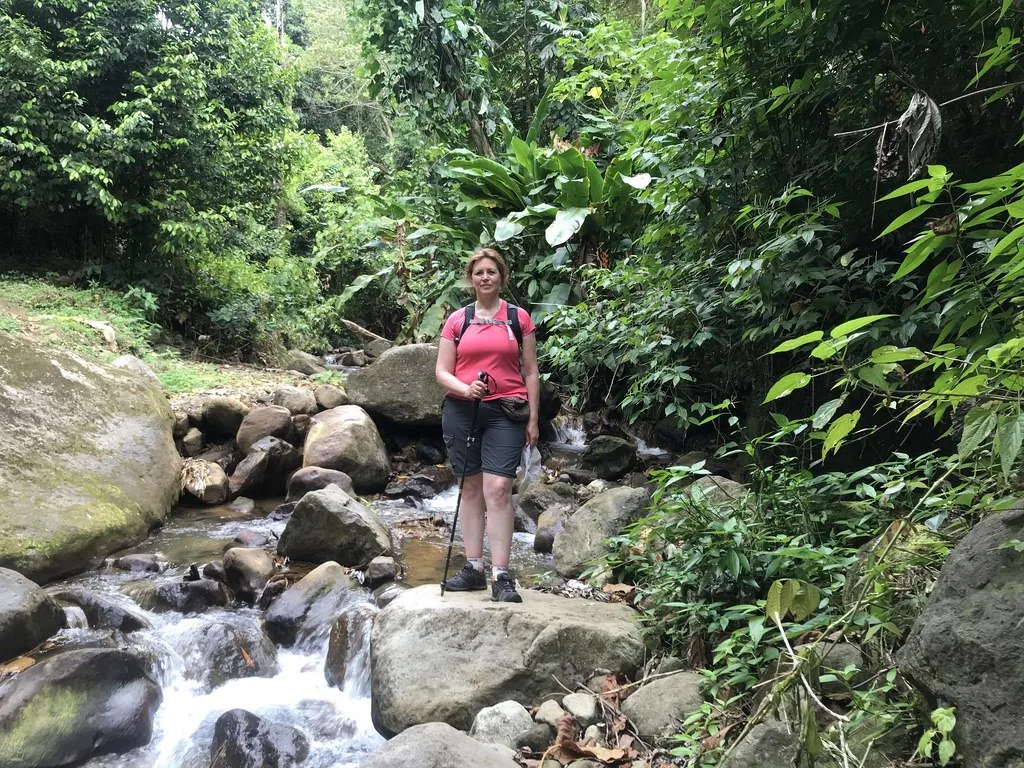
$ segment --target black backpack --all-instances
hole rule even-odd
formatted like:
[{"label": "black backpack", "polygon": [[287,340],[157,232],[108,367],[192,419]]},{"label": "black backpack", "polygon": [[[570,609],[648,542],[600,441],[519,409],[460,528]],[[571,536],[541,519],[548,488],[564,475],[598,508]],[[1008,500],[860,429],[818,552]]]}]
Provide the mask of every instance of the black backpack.
[{"label": "black backpack", "polygon": [[[522,351],[523,335],[518,313],[519,308],[511,303],[507,303],[507,314],[508,318],[507,323],[517,341],[520,351]],[[458,345],[462,337],[473,320],[475,316],[475,301],[465,307],[464,319],[461,330],[455,340],[455,345]]]}]

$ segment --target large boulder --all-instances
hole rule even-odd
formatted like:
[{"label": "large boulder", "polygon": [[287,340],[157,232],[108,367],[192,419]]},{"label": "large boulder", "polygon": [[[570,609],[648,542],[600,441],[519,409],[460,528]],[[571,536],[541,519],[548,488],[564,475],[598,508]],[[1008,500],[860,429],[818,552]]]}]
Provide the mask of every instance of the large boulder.
[{"label": "large boulder", "polygon": [[700,690],[702,678],[698,673],[681,671],[669,676],[650,681],[633,691],[621,704],[622,713],[635,725],[641,738],[648,743],[663,743],[673,734],[681,731],[681,724],[691,714],[699,709],[703,702]]},{"label": "large boulder", "polygon": [[375,424],[366,411],[357,405],[348,405],[321,412],[312,418],[305,444],[303,466],[315,466],[344,472],[351,478],[355,489],[358,493],[371,493],[383,490],[391,473],[390,457]]},{"label": "large boulder", "polygon": [[479,593],[447,592],[442,599],[437,585],[427,585],[405,591],[384,608],[375,623],[371,640],[372,715],[376,729],[387,737],[418,724],[437,721],[468,730],[480,709],[511,699],[528,706],[540,703],[556,679],[567,685],[589,680],[596,670],[610,670],[632,675],[643,665],[645,649],[631,609],[624,605],[577,600],[536,592],[525,593],[523,604],[494,603]]},{"label": "large boulder", "polygon": [[175,644],[184,661],[185,677],[200,682],[207,692],[230,680],[251,677],[272,677],[278,673],[277,652],[275,645],[255,623],[250,626],[235,619],[235,624],[224,621],[207,624]]},{"label": "large boulder", "polygon": [[248,453],[254,444],[263,438],[270,436],[279,438],[286,441],[290,441],[292,434],[292,414],[287,407],[280,405],[270,405],[250,410],[243,419],[236,435],[236,443],[241,452]]},{"label": "large boulder", "polygon": [[592,440],[581,453],[580,460],[581,466],[594,472],[597,477],[605,479],[616,479],[623,476],[635,466],[637,458],[635,444],[625,439],[609,435],[600,435]]},{"label": "large boulder", "polygon": [[127,633],[143,629],[152,629],[152,624],[145,616],[130,607],[118,604],[111,598],[84,587],[67,586],[49,589],[49,595],[59,604],[65,604],[78,607],[84,614],[90,628],[97,629],[109,629]]},{"label": "large boulder", "polygon": [[391,550],[390,533],[376,513],[336,486],[332,485],[320,490],[305,494],[295,507],[278,544],[278,553],[295,560],[318,563],[334,561],[349,567],[367,565],[372,559]]},{"label": "large boulder", "polygon": [[287,482],[287,502],[300,501],[307,493],[323,489],[331,485],[336,485],[348,494],[354,491],[351,477],[343,472],[312,466],[306,466],[293,473]]},{"label": "large boulder", "polygon": [[1019,628],[1020,618],[1024,613],[1024,556],[1014,548],[1001,548],[1007,541],[1024,539],[1024,508],[1018,507],[1004,513],[990,516],[975,526],[946,559],[929,600],[897,658],[903,673],[940,705],[956,707],[955,741],[966,765],[976,768],[1001,768],[1020,765],[1024,750],[1024,731],[1019,727],[1024,717],[1024,668],[1018,661],[1024,654],[1024,635]]},{"label": "large boulder", "polygon": [[17,572],[0,567],[0,663],[31,649],[64,627],[64,616],[60,607],[37,585]]},{"label": "large boulder", "polygon": [[358,768],[396,768],[400,766],[414,766],[418,768],[443,768],[479,766],[489,768],[518,768],[518,763],[509,756],[505,756],[488,746],[444,723],[432,722],[410,728],[390,741],[378,752],[360,764]]},{"label": "large boulder", "polygon": [[309,742],[305,735],[294,727],[269,721],[242,709],[233,709],[220,716],[216,722],[210,752],[210,768],[291,768],[304,762],[309,753]]},{"label": "large boulder", "polygon": [[0,764],[6,768],[28,768],[75,765],[97,755],[125,752],[148,743],[152,733],[153,719],[162,697],[159,686],[150,678],[137,657],[123,650],[92,648],[67,651],[48,657],[15,676],[0,683]]},{"label": "large boulder", "polygon": [[345,385],[350,402],[361,406],[371,413],[382,416],[397,424],[408,426],[440,425],[441,405],[446,391],[436,381],[434,372],[437,358],[437,346],[432,344],[410,344],[389,349],[369,366],[351,373],[346,380]]},{"label": "large boulder", "polygon": [[612,536],[619,535],[627,525],[639,519],[647,509],[649,498],[647,491],[642,488],[619,487],[608,490],[596,496],[581,507],[565,522],[563,530],[555,537],[552,550],[555,568],[558,574],[567,578],[578,578],[586,568],[592,565],[608,553],[607,539]]},{"label": "large boulder", "polygon": [[0,333],[0,507],[0,567],[10,567],[40,584],[96,566],[108,553],[139,543],[151,529],[162,522],[178,497],[181,461],[172,438],[173,416],[160,386],[150,379],[83,359],[73,353],[40,349],[23,338]]}]

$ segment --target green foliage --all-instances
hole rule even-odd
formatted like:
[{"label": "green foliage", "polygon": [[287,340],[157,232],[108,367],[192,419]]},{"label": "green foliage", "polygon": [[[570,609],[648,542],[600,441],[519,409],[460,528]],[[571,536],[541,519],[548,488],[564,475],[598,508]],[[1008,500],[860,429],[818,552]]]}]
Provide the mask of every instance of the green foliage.
[{"label": "green foliage", "polygon": [[944,766],[950,763],[956,752],[956,745],[952,738],[952,733],[956,723],[955,708],[936,708],[929,714],[933,727],[926,730],[921,736],[918,742],[917,754],[926,759],[930,759],[934,756],[939,765]]}]

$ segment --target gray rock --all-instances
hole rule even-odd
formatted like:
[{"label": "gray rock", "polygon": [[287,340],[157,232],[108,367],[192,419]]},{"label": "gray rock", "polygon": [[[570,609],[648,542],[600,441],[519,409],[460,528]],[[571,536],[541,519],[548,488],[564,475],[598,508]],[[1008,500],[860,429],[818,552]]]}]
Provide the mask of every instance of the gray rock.
[{"label": "gray rock", "polygon": [[309,376],[324,372],[326,369],[323,364],[322,359],[318,357],[300,350],[289,350],[283,367],[287,370],[294,371]]},{"label": "gray rock", "polygon": [[647,490],[622,487],[609,490],[588,501],[567,520],[561,533],[554,539],[553,548],[554,565],[558,574],[567,578],[578,578],[586,568],[604,556],[609,551],[606,542],[608,537],[620,534],[626,526],[640,518],[646,511],[649,500]]},{"label": "gray rock", "polygon": [[701,676],[697,673],[681,672],[668,677],[652,680],[634,691],[621,704],[622,713],[633,722],[643,740],[652,743],[661,743],[679,730],[681,722],[700,707],[703,701],[700,691]]},{"label": "gray rock", "polygon": [[517,736],[532,727],[534,723],[525,707],[517,701],[505,701],[482,709],[477,713],[468,734],[482,743],[499,744],[515,749]]},{"label": "gray rock", "polygon": [[1019,727],[1024,717],[1024,701],[1019,694],[1024,687],[1024,667],[1017,661],[1024,656],[1024,636],[1018,624],[1024,612],[1024,555],[1011,548],[1000,548],[1007,541],[1024,538],[1024,518],[1019,507],[981,520],[954,549],[943,565],[928,602],[897,657],[902,672],[928,695],[929,699],[956,708],[956,725],[953,736],[965,764],[974,768],[1001,768],[1019,763],[1024,755],[1024,731]]},{"label": "gray rock", "polygon": [[185,677],[200,682],[207,691],[218,687],[229,680],[252,677],[272,677],[278,673],[277,654],[276,648],[267,636],[256,626],[244,626],[223,622],[208,623],[178,644],[178,650],[184,660]]},{"label": "gray rock", "polygon": [[213,739],[210,750],[210,768],[291,768],[305,761],[309,753],[308,739],[297,729],[287,725],[275,723],[241,709],[233,709],[220,716],[215,724]]},{"label": "gray rock", "polygon": [[327,636],[336,620],[350,607],[359,603],[361,594],[356,583],[337,563],[329,562],[319,566],[275,599],[266,611],[265,616],[267,631],[272,640],[280,645],[288,646],[321,640]]},{"label": "gray rock", "polygon": [[165,566],[158,558],[155,554],[132,554],[117,558],[110,564],[113,568],[134,573],[157,573],[163,570]]},{"label": "gray rock", "polygon": [[369,645],[373,622],[378,612],[372,604],[364,602],[355,604],[345,611],[333,624],[328,643],[328,651],[324,668],[325,678],[330,685],[343,689],[353,690],[354,696],[369,691],[369,668],[366,650]]},{"label": "gray rock", "polygon": [[525,592],[523,604],[496,604],[480,593],[447,592],[443,598],[435,584],[406,590],[382,610],[375,623],[371,642],[372,670],[372,713],[377,730],[388,736],[420,723],[447,722],[456,727],[468,728],[479,709],[510,699],[526,705],[537,703],[550,688],[552,676],[568,685],[585,680],[596,669],[611,669],[632,676],[643,662],[645,648],[631,610],[623,605],[574,600],[536,592]]},{"label": "gray rock", "polygon": [[73,765],[105,753],[122,753],[150,742],[153,719],[162,697],[159,686],[149,678],[138,658],[124,650],[92,648],[67,651],[50,656],[0,684],[0,764],[8,768]]},{"label": "gray rock", "polygon": [[721,768],[793,768],[799,749],[799,741],[780,721],[767,721],[754,727],[736,747],[730,756],[721,764]]},{"label": "gray rock", "polygon": [[384,583],[394,580],[399,575],[400,571],[399,565],[393,557],[387,556],[374,557],[370,562],[366,569],[364,579],[364,584],[370,588],[374,589]]},{"label": "gray rock", "polygon": [[367,343],[363,351],[371,358],[378,358],[393,347],[392,343],[385,339],[374,339]]},{"label": "gray rock", "polygon": [[237,399],[225,397],[211,397],[204,400],[202,406],[202,419],[203,431],[224,438],[234,438],[249,410],[247,406]]},{"label": "gray rock", "polygon": [[276,405],[286,408],[293,415],[305,414],[311,416],[319,410],[314,393],[307,388],[290,386],[281,386],[275,390],[272,396],[272,402]]},{"label": "gray rock", "polygon": [[309,492],[320,490],[330,485],[336,485],[347,493],[352,494],[354,489],[352,479],[345,472],[314,466],[306,466],[299,469],[291,475],[287,487],[287,501],[298,501]]},{"label": "gray rock", "polygon": [[173,442],[173,414],[159,384],[110,366],[89,361],[71,352],[41,349],[24,337],[0,333],[0,518],[0,567],[10,568],[41,584],[97,566],[107,554],[140,542],[151,529],[163,521],[178,497],[181,461]]},{"label": "gray rock", "polygon": [[15,571],[0,567],[0,662],[17,656],[33,648],[61,629],[64,624],[64,615],[59,606],[36,584]]},{"label": "gray rock", "polygon": [[191,427],[182,438],[182,451],[186,457],[195,457],[199,455],[205,447],[205,438],[201,430],[195,427]]},{"label": "gray rock", "polygon": [[224,585],[210,579],[201,579],[193,581],[169,580],[157,582],[142,581],[134,582],[124,587],[124,591],[144,608],[156,612],[176,611],[183,613],[202,613],[213,607],[224,607],[231,603],[230,595]]},{"label": "gray rock", "polygon": [[609,435],[602,435],[597,437],[587,445],[580,457],[581,466],[594,472],[599,478],[614,479],[621,477],[631,470],[636,465],[636,445],[627,440]]},{"label": "gray rock", "polygon": [[264,437],[273,436],[286,441],[290,440],[292,432],[292,413],[285,407],[274,404],[250,410],[243,420],[236,435],[236,442],[239,450],[243,453],[247,454],[254,444]]},{"label": "gray rock", "polygon": [[579,724],[584,729],[598,722],[604,712],[595,696],[588,693],[573,693],[565,696],[562,701],[563,708],[574,716]]},{"label": "gray rock", "polygon": [[145,616],[127,607],[119,605],[111,599],[84,588],[74,586],[48,590],[50,595],[58,603],[77,606],[83,611],[91,629],[111,629],[127,633],[143,629],[150,629],[152,625]]},{"label": "gray rock", "polygon": [[145,377],[155,382],[159,382],[158,376],[155,373],[146,363],[134,355],[126,354],[115,359],[109,364],[113,367],[121,369],[137,375]]},{"label": "gray rock", "polygon": [[566,713],[565,709],[554,699],[548,699],[540,704],[534,716],[535,720],[539,723],[543,723],[554,729],[557,729],[558,722]]},{"label": "gray rock", "polygon": [[343,388],[330,384],[321,384],[314,389],[314,396],[318,405],[324,410],[329,410],[336,407],[349,404],[350,401],[346,392]]},{"label": "gray rock", "polygon": [[690,488],[691,495],[696,501],[701,502],[708,506],[723,509],[738,508],[742,506],[748,506],[750,494],[745,486],[730,479],[714,475],[699,477]]},{"label": "gray rock", "polygon": [[355,405],[348,405],[321,412],[313,417],[305,443],[303,467],[314,466],[342,471],[350,476],[355,490],[360,493],[373,493],[382,490],[386,485],[391,472],[390,458],[376,426],[365,410]]},{"label": "gray rock", "polygon": [[347,566],[362,566],[391,549],[390,532],[376,513],[336,486],[330,486],[322,490],[305,494],[292,513],[278,544],[278,553],[296,560],[315,563],[335,561]]},{"label": "gray rock", "polygon": [[519,768],[518,763],[508,757],[497,754],[490,746],[485,745],[444,723],[432,722],[410,728],[389,741],[381,750],[360,764],[359,768],[396,768],[400,766],[414,766],[418,768],[466,768],[473,766],[492,768]]},{"label": "gray rock", "polygon": [[446,391],[436,383],[434,372],[437,356],[437,346],[430,344],[413,344],[393,348],[385,352],[370,365],[350,374],[346,380],[346,391],[351,402],[402,426],[440,425],[440,409]]},{"label": "gray rock", "polygon": [[514,745],[516,749],[527,748],[533,751],[542,753],[553,743],[555,735],[555,730],[550,726],[545,723],[537,722],[516,736]]},{"label": "gray rock", "polygon": [[220,465],[200,459],[194,458],[185,462],[182,473],[182,489],[201,503],[212,505],[220,504],[227,500],[229,493],[229,479]]},{"label": "gray rock", "polygon": [[543,513],[548,510],[557,510],[563,513],[571,512],[575,507],[575,493],[573,487],[566,483],[559,482],[553,483],[534,482],[529,484],[519,497],[519,502],[525,512],[535,521],[539,521]]},{"label": "gray rock", "polygon": [[224,556],[224,565],[227,584],[237,599],[253,604],[275,571],[274,561],[270,554],[260,549],[236,547],[228,550]]}]

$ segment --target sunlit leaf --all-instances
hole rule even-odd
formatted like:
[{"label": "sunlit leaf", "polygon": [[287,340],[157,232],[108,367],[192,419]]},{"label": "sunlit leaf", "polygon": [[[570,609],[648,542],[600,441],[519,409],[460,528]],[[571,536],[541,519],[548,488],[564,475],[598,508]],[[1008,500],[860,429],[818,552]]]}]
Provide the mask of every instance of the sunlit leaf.
[{"label": "sunlit leaf", "polygon": [[794,372],[783,377],[771,387],[763,401],[765,403],[787,396],[796,390],[804,387],[808,385],[812,378],[809,374],[802,372]]},{"label": "sunlit leaf", "polygon": [[992,409],[977,407],[970,410],[964,420],[963,430],[957,451],[962,458],[966,458],[972,456],[982,443],[995,429],[997,422],[997,415]]}]

